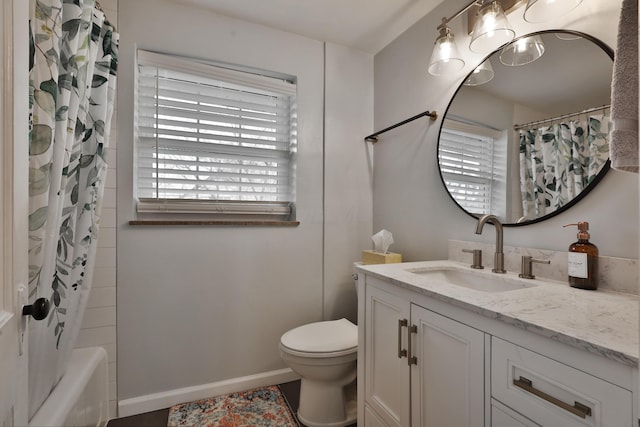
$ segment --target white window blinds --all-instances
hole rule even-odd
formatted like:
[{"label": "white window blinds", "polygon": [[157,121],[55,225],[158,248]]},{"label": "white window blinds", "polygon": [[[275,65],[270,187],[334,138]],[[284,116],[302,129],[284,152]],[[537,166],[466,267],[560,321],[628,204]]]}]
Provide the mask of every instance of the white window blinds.
[{"label": "white window blinds", "polygon": [[451,128],[442,127],[439,143],[439,163],[443,179],[449,192],[457,203],[470,213],[481,214],[490,213],[492,200],[491,193],[494,180],[494,154],[493,150],[494,144],[494,137],[486,136]]},{"label": "white window blinds", "polygon": [[[138,51],[137,103],[136,110],[136,154],[138,211],[204,212],[211,206],[211,211],[226,213],[243,213],[281,214],[290,210],[295,198],[294,158],[296,150],[296,86],[289,81],[222,68],[182,58],[142,51]],[[224,207],[226,201],[230,206]]]}]

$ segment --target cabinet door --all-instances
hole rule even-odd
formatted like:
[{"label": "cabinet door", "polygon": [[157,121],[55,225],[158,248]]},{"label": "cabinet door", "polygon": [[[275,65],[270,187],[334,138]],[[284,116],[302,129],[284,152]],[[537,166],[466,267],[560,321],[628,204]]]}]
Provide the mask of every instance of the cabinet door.
[{"label": "cabinet door", "polygon": [[364,412],[364,427],[386,427],[385,423],[372,411],[371,411],[369,407],[365,405]]},{"label": "cabinet door", "polygon": [[417,359],[411,370],[411,402],[412,426],[437,427],[447,426],[466,427],[484,427],[484,403],[485,399],[484,374],[485,340],[483,332],[415,305],[411,305],[412,326],[416,326],[412,339],[412,356]]},{"label": "cabinet door", "polygon": [[366,403],[369,409],[373,410],[388,426],[409,426],[409,370],[406,356],[399,355],[398,349],[406,349],[407,341],[407,326],[402,326],[404,320],[408,324],[410,312],[410,305],[408,301],[370,285],[370,280],[376,281],[367,277],[366,295],[365,338],[365,375],[364,382]]}]

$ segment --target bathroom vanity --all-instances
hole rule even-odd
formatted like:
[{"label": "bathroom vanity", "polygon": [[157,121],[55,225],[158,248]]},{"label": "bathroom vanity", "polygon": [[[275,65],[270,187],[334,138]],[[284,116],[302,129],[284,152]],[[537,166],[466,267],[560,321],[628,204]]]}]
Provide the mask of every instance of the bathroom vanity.
[{"label": "bathroom vanity", "polygon": [[573,289],[563,282],[519,278],[517,273],[495,274],[490,269],[476,270],[456,261],[429,261],[425,262],[358,266],[359,287],[358,420],[363,426],[468,426],[499,427],[532,426],[559,427],[569,426],[632,427],[638,417],[638,296],[619,293]]}]

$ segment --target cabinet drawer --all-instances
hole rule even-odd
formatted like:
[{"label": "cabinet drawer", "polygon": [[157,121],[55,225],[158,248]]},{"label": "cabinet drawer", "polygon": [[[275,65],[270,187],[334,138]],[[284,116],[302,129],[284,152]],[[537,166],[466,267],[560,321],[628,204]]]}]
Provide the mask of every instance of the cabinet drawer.
[{"label": "cabinet drawer", "polygon": [[511,409],[506,407],[502,404],[494,399],[491,400],[491,427],[540,427],[540,426],[525,418]]},{"label": "cabinet drawer", "polygon": [[567,426],[618,427],[632,427],[632,395],[630,391],[546,357],[495,337],[492,338],[491,384],[492,396],[509,407],[545,427]]}]

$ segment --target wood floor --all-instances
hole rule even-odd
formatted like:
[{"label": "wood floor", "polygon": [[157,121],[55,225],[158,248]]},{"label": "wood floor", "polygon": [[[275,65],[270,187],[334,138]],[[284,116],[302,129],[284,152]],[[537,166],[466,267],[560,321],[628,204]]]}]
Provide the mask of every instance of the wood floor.
[{"label": "wood floor", "polygon": [[[137,415],[110,420],[106,427],[166,427],[168,418],[169,408]],[[284,396],[293,410],[294,414],[297,413],[299,402],[300,381],[288,382],[290,383],[278,384]],[[347,427],[357,427],[356,423]],[[299,424],[304,427],[302,423]]]}]

